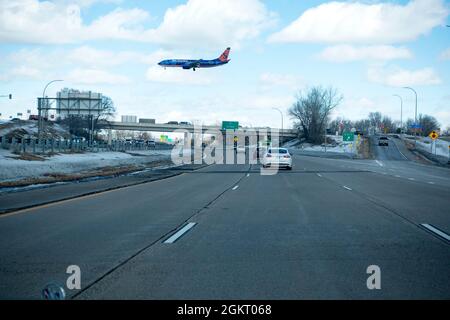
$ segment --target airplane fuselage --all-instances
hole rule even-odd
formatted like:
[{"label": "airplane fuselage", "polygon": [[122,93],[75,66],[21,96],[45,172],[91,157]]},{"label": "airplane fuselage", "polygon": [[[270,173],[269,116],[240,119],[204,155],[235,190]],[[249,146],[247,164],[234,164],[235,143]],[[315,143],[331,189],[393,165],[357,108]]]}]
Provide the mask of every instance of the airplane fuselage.
[{"label": "airplane fuselage", "polygon": [[208,68],[220,66],[226,64],[231,60],[227,59],[230,52],[230,47],[228,47],[218,58],[210,60],[196,59],[198,60],[188,59],[171,59],[163,60],[157,64],[165,68],[168,67],[179,67],[185,69],[185,70],[190,69],[196,70],[196,68]]},{"label": "airplane fuselage", "polygon": [[200,60],[180,59],[167,59],[169,60],[164,60],[159,63],[158,64],[163,67],[180,67],[185,69],[196,68],[208,68],[220,66],[228,63],[230,61],[228,60],[224,61],[220,61],[219,59],[208,60],[198,59]]}]

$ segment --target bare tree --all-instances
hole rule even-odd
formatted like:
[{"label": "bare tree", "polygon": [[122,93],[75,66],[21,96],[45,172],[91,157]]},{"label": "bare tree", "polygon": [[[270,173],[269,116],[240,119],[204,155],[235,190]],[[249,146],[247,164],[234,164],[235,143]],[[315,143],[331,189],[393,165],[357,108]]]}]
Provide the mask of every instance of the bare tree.
[{"label": "bare tree", "polygon": [[337,91],[337,90],[331,87],[325,88],[320,86],[316,87],[313,87],[305,92],[299,92],[297,96],[297,100],[289,110],[290,116],[296,120],[296,126],[308,142],[317,143],[323,142],[324,138],[324,132],[329,119],[330,111],[334,108],[339,105],[343,98]]},{"label": "bare tree", "polygon": [[102,96],[102,101],[101,106],[102,104],[101,112],[98,114],[94,116],[94,129],[97,129],[98,122],[103,120],[104,121],[108,121],[114,116],[116,111],[113,100],[110,97],[106,96]]},{"label": "bare tree", "polygon": [[395,129],[395,127],[394,123],[391,118],[387,116],[383,116],[381,122],[382,127],[384,132],[389,133],[393,133]]},{"label": "bare tree", "polygon": [[363,119],[361,120],[355,121],[354,126],[357,131],[360,131],[364,133],[364,134],[368,134],[371,126],[370,120],[368,119]]},{"label": "bare tree", "polygon": [[418,119],[422,130],[421,129],[422,135],[428,136],[429,135],[431,131],[436,130],[439,128],[439,124],[437,120],[432,116],[428,115],[425,114],[425,115],[420,114]]},{"label": "bare tree", "polygon": [[372,127],[376,128],[380,128],[382,123],[382,114],[379,112],[370,112],[369,115],[369,120]]}]

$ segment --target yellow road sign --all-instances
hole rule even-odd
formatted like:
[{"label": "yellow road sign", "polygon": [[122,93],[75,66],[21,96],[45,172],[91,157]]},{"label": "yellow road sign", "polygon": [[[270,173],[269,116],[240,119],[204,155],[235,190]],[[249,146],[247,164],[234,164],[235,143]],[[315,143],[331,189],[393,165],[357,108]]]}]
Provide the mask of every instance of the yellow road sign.
[{"label": "yellow road sign", "polygon": [[435,131],[431,131],[429,135],[429,136],[432,140],[436,140],[439,136],[439,134]]}]

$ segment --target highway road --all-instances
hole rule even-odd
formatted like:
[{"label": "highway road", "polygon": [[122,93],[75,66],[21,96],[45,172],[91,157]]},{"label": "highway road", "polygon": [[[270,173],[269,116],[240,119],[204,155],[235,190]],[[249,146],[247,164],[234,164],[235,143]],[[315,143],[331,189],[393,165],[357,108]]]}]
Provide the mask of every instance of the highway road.
[{"label": "highway road", "polygon": [[[429,224],[450,235],[450,171],[444,168],[422,165],[405,159],[389,160],[394,154],[372,160],[332,159],[324,157],[303,156],[293,150],[293,171],[281,171],[275,175],[260,175],[259,165],[215,165],[169,178],[25,210],[0,216],[0,299],[40,299],[40,290],[49,282],[65,284],[67,265],[78,265],[81,269],[81,290],[66,290],[68,298],[77,299],[385,299],[450,298],[450,243],[420,224]],[[369,276],[366,272],[369,265],[378,265],[381,271],[381,290],[369,290],[365,282]],[[189,223],[196,224],[173,243],[164,243]]]}]

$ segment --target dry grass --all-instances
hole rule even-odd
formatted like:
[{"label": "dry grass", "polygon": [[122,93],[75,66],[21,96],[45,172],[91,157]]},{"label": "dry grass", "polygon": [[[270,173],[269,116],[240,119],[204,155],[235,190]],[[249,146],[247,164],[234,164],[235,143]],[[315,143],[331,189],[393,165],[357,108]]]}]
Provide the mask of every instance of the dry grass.
[{"label": "dry grass", "polygon": [[16,157],[9,157],[13,159],[14,159],[30,161],[44,161],[47,159],[45,158],[34,154],[26,153],[21,153]]},{"label": "dry grass", "polygon": [[358,154],[361,159],[374,159],[374,156],[372,150],[370,146],[369,139],[365,138],[362,138],[362,140],[359,146],[358,150]]},{"label": "dry grass", "polygon": [[171,164],[171,160],[163,160],[161,161],[151,162],[145,165],[110,166],[97,168],[92,170],[69,174],[61,173],[45,173],[42,177],[28,178],[20,180],[0,182],[0,187],[21,187],[36,184],[44,184],[58,182],[64,182],[75,181],[87,178],[96,177],[118,176],[121,175],[134,172],[148,168],[152,168],[158,166]]}]

